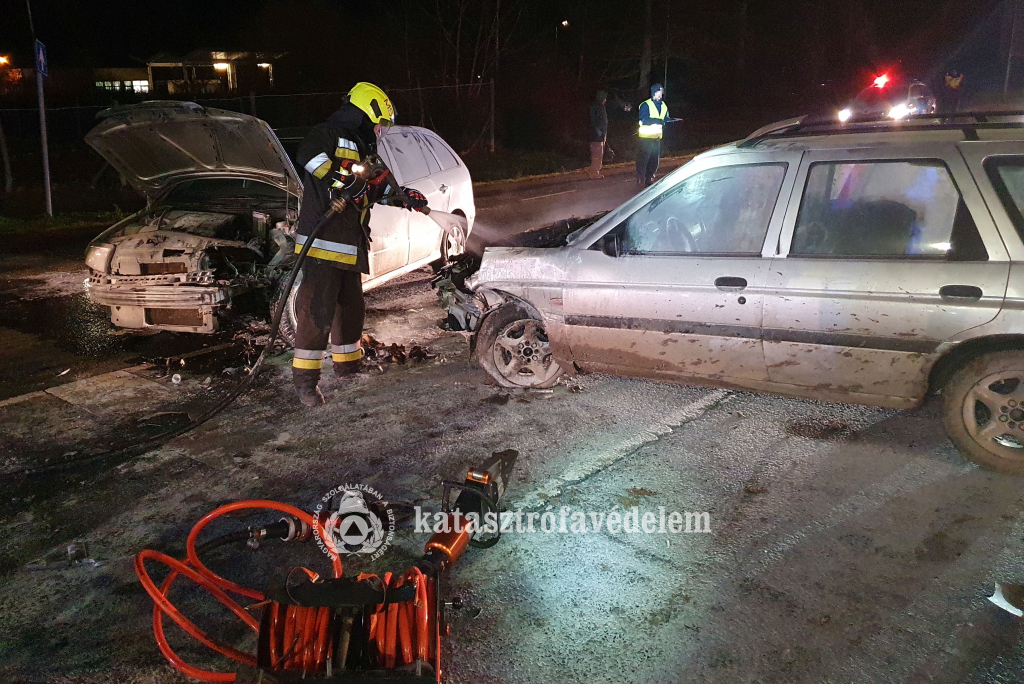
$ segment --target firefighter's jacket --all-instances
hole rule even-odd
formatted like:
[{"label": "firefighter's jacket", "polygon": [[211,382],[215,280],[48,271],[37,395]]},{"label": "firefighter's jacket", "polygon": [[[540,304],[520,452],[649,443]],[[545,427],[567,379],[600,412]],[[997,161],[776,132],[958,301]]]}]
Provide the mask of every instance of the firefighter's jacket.
[{"label": "firefighter's jacket", "polygon": [[332,198],[343,197],[348,204],[341,213],[330,218],[320,231],[308,253],[310,257],[328,261],[338,268],[369,273],[368,251],[370,207],[384,196],[387,188],[386,184],[369,182],[359,176],[352,166],[363,162],[369,154],[375,154],[375,140],[372,128],[362,111],[350,104],[345,104],[322,124],[317,125],[303,140],[298,150],[297,161],[303,170],[303,196],[296,237],[296,252],[300,251],[315,226],[330,208]]}]

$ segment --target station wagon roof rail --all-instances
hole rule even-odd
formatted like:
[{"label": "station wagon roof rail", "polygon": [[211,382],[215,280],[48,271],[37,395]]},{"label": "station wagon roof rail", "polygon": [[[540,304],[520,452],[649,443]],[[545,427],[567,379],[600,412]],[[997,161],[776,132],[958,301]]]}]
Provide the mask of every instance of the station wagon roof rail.
[{"label": "station wagon roof rail", "polygon": [[966,112],[912,116],[897,120],[887,117],[851,120],[844,123],[832,117],[806,115],[769,124],[755,131],[737,145],[741,148],[752,148],[769,139],[840,134],[950,130],[961,130],[966,140],[976,140],[978,129],[1024,129],[1024,110],[1007,111]]}]

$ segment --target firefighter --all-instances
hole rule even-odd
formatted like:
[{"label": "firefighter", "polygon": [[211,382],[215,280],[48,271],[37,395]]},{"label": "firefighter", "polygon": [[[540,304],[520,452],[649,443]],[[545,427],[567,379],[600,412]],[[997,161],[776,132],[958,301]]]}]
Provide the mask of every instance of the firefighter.
[{"label": "firefighter", "polygon": [[639,125],[640,148],[636,163],[636,178],[638,186],[642,188],[651,185],[659,164],[661,140],[663,136],[663,125],[668,122],[668,110],[667,105],[663,103],[664,89],[661,84],[656,84],[651,87],[651,98],[642,103],[638,109]]},{"label": "firefighter", "polygon": [[336,377],[358,372],[363,354],[360,345],[365,312],[361,277],[368,272],[370,206],[377,202],[419,210],[427,205],[424,195],[414,190],[396,187],[390,173],[376,155],[377,137],[395,122],[395,110],[385,93],[378,87],[361,81],[352,88],[341,107],[323,123],[313,128],[300,145],[296,161],[304,168],[303,197],[296,237],[296,252],[300,252],[312,230],[331,208],[336,213],[326,221],[310,248],[302,267],[302,280],[294,299],[297,319],[292,379],[301,403],[307,407],[325,403],[325,398],[317,386],[328,343]]}]

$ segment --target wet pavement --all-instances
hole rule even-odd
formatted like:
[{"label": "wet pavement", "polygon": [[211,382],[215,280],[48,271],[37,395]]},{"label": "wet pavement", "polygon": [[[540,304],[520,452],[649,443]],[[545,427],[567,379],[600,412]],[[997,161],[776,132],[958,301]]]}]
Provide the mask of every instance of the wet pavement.
[{"label": "wet pavement", "polygon": [[[267,497],[311,509],[332,486],[364,482],[393,499],[437,510],[441,479],[456,479],[495,450],[519,451],[505,503],[532,513],[657,511],[708,512],[709,533],[508,532],[494,549],[470,549],[452,571],[452,590],[470,606],[453,626],[446,681],[457,683],[878,682],[1019,683],[1024,667],[1023,623],[985,601],[995,581],[1024,582],[1024,498],[1019,479],[986,472],[965,461],[944,437],[936,406],[897,411],[592,375],[567,378],[550,391],[507,391],[494,386],[471,359],[466,336],[436,327],[442,315],[422,270],[369,294],[367,330],[381,342],[425,346],[434,358],[370,367],[354,378],[324,380],[330,403],[306,412],[297,407],[289,385],[288,355],[274,357],[254,387],[213,421],[137,458],[102,455],[111,443],[141,438],[215,403],[238,379],[222,372],[237,361],[212,354],[187,357],[175,385],[161,366],[139,364],[0,403],[0,679],[15,682],[181,682],[152,640],[152,605],[135,578],[131,558],[144,547],[181,557],[188,529],[201,515],[230,500]],[[226,548],[209,553],[211,568],[249,586],[262,588],[274,567],[328,568],[316,547],[266,544],[255,550]],[[183,584],[173,600],[207,631],[243,650],[253,650],[256,638],[209,598]],[[419,554],[427,537],[403,526],[392,549],[378,562],[346,559],[346,574],[402,568]],[[188,662],[223,670],[224,660],[169,627],[170,642]],[[221,520],[210,535],[274,518]],[[69,543],[83,550],[90,562],[63,565]],[[44,469],[92,454],[100,456],[80,467]],[[28,310],[17,324],[43,338]],[[125,360],[137,350],[111,348],[101,352]],[[22,471],[35,464],[45,468],[32,477]]]}]

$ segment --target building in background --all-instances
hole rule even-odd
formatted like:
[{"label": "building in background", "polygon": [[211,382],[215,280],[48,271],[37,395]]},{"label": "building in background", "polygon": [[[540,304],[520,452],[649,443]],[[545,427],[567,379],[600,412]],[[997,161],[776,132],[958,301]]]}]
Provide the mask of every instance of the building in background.
[{"label": "building in background", "polygon": [[94,85],[95,89],[102,91],[141,94],[150,93],[149,73],[147,68],[102,68],[93,70]]},{"label": "building in background", "polygon": [[164,53],[155,56],[147,63],[149,91],[157,97],[170,96],[220,95],[238,92],[266,92],[274,87],[274,66],[284,55],[252,52],[228,52],[204,50],[196,50],[182,57]]}]

